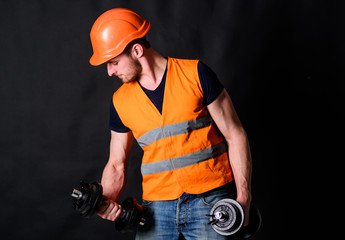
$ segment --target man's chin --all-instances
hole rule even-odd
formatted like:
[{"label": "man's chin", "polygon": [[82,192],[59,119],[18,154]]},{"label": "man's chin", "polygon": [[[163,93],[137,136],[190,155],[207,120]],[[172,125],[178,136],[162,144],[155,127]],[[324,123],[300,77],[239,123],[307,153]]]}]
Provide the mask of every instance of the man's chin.
[{"label": "man's chin", "polygon": [[123,82],[121,83],[125,83],[124,84],[133,82],[133,79],[119,79]]}]

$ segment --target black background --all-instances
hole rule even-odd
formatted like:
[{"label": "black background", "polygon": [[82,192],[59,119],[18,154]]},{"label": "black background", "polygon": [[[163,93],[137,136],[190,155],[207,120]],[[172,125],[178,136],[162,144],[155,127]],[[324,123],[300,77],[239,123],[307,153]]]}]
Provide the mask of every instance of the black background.
[{"label": "black background", "polygon": [[[344,119],[342,102],[345,52],[344,41],[344,4],[334,1],[280,0],[173,0],[169,1],[155,0],[145,1],[133,0],[40,0],[0,0],[0,134],[1,158],[0,234],[2,239],[132,239],[134,235],[116,233],[112,223],[95,216],[90,219],[83,219],[73,209],[70,195],[72,188],[78,186],[80,180],[90,181],[100,181],[102,170],[107,161],[109,140],[108,119],[109,102],[112,94],[121,84],[118,79],[108,77],[105,66],[93,67],[87,63],[92,54],[89,32],[95,19],[106,10],[117,7],[126,7],[136,11],[153,24],[148,37],[154,48],[164,56],[201,59],[213,69],[228,91],[249,137],[254,164],[253,181],[253,201],[262,211],[264,226],[254,239],[277,239],[302,237],[314,233],[319,234],[324,221],[317,219],[322,212],[328,212],[320,202],[329,199],[328,179],[332,184],[340,180],[335,173],[332,178],[327,174],[342,166],[343,158],[339,153],[343,136],[339,126]],[[128,183],[121,199],[131,196],[141,199],[140,159],[142,152],[135,143],[130,159]],[[331,197],[332,207],[340,202]],[[314,220],[320,224],[309,224]]]}]

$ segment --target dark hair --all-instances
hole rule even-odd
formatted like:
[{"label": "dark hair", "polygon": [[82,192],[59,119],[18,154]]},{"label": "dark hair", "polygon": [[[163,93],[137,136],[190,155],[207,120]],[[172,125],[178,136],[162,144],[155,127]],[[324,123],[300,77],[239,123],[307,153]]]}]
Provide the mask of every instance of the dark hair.
[{"label": "dark hair", "polygon": [[139,44],[146,48],[150,48],[151,46],[150,42],[147,40],[145,36],[143,38],[139,38],[132,41],[127,45],[124,51],[124,53],[129,54],[130,54],[132,46],[135,44]]}]

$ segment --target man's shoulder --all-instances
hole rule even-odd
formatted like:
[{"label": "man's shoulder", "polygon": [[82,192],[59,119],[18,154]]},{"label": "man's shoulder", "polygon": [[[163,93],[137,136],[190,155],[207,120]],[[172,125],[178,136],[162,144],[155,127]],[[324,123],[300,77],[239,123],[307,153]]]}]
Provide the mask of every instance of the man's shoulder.
[{"label": "man's shoulder", "polygon": [[201,60],[197,59],[189,59],[179,58],[175,58],[169,57],[169,59],[171,62],[178,63],[192,64],[196,64]]}]

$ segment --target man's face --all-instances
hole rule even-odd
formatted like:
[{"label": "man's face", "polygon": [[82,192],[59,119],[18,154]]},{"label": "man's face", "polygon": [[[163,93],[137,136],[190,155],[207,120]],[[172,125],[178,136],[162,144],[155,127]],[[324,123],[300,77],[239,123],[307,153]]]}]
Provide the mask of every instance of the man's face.
[{"label": "man's face", "polygon": [[107,69],[109,76],[114,76],[114,75],[121,79],[122,83],[128,83],[133,81],[137,79],[140,75],[142,71],[142,67],[139,61],[130,54],[123,53],[118,56],[112,59],[107,62]]}]

